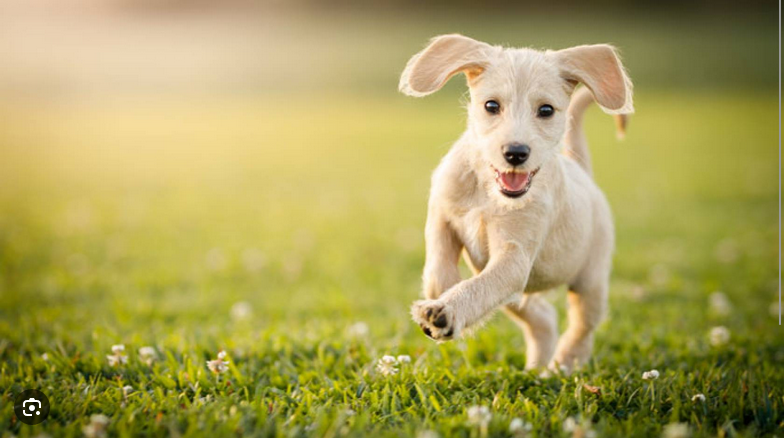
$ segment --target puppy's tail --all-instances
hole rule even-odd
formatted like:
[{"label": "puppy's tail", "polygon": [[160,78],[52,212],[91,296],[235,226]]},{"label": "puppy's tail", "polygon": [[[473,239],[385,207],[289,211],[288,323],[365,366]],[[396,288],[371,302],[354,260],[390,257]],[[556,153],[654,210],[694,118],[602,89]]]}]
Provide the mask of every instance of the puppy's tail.
[{"label": "puppy's tail", "polygon": [[[566,132],[564,138],[564,142],[566,146],[565,154],[576,161],[585,169],[588,174],[592,176],[592,172],[591,159],[585,134],[583,128],[583,115],[586,110],[594,100],[593,96],[589,89],[583,86],[576,90],[571,99],[567,112],[568,119]],[[616,125],[617,138],[620,140],[624,138],[628,121],[628,116],[624,114],[613,115]]]}]

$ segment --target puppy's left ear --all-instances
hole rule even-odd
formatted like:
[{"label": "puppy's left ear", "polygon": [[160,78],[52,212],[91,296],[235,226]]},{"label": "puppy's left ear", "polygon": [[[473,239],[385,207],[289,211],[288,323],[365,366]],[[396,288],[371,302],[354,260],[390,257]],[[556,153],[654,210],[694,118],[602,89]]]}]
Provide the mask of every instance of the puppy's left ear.
[{"label": "puppy's left ear", "polygon": [[607,114],[630,114],[634,112],[633,103],[633,88],[632,83],[626,73],[614,47],[603,44],[598,45],[585,45],[547,53],[552,56],[559,67],[563,78],[573,84],[582,83],[591,91],[596,101]]}]

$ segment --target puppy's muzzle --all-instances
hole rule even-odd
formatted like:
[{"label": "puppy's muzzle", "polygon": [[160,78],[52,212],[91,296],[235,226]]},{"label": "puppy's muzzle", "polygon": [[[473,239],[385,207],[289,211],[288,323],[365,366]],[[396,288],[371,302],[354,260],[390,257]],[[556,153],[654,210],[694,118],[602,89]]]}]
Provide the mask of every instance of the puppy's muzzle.
[{"label": "puppy's muzzle", "polygon": [[518,143],[509,145],[504,148],[503,155],[507,163],[513,166],[518,166],[524,164],[528,159],[530,155],[530,146],[523,144],[516,144]]}]

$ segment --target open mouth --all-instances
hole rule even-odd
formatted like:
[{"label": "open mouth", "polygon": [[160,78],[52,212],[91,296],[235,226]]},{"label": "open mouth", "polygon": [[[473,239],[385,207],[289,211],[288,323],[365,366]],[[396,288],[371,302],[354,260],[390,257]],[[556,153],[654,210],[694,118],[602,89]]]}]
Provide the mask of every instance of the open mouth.
[{"label": "open mouth", "polygon": [[501,172],[493,167],[496,174],[496,182],[498,183],[501,193],[510,198],[517,198],[525,195],[530,188],[534,177],[540,169],[534,170],[530,172],[525,172],[513,171]]}]

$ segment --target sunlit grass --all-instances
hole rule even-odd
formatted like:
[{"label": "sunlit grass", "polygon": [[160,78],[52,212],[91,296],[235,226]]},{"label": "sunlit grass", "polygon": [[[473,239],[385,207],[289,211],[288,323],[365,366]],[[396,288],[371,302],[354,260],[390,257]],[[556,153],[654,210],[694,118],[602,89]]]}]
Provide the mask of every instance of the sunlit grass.
[{"label": "sunlit grass", "polygon": [[[598,180],[614,207],[618,240],[609,319],[598,332],[595,362],[574,376],[544,379],[524,371],[524,342],[518,329],[498,317],[471,340],[438,346],[428,341],[408,318],[408,306],[418,295],[423,253],[422,231],[430,172],[461,130],[465,119],[454,94],[416,101],[395,97],[253,99],[71,107],[6,108],[1,111],[0,214],[0,429],[18,435],[79,436],[93,413],[110,417],[109,432],[118,435],[198,434],[412,436],[430,429],[444,435],[479,436],[482,427],[467,424],[466,409],[473,404],[492,408],[488,434],[507,437],[510,420],[518,417],[533,425],[533,436],[572,436],[562,426],[570,416],[604,436],[656,436],[667,423],[686,422],[695,436],[774,434],[783,428],[784,345],[771,310],[777,292],[776,96],[760,93],[640,93],[626,142],[615,142],[611,120],[594,109],[587,126]],[[11,408],[12,395],[30,386],[42,389],[53,403],[51,418],[35,428],[17,423]],[[378,375],[375,362],[384,354],[409,354],[414,360],[393,376]],[[710,310],[709,293],[723,290],[732,304],[728,316]],[[228,352],[229,371],[218,377],[205,367],[221,348]],[[106,358],[114,344],[125,344],[130,363],[112,368]],[[725,325],[732,334],[727,345],[711,346],[709,330]],[[138,348],[154,345],[159,357],[150,367],[139,359]],[[369,335],[359,337],[348,328],[358,321],[369,325]],[[662,374],[657,381],[642,381],[642,373],[654,368]],[[562,290],[551,295],[562,311]],[[582,385],[601,387],[595,395]],[[701,392],[706,402],[691,402]]]}]

